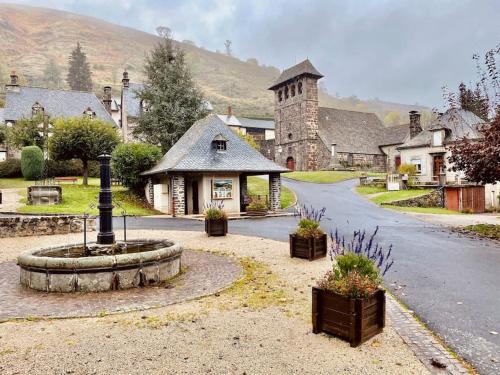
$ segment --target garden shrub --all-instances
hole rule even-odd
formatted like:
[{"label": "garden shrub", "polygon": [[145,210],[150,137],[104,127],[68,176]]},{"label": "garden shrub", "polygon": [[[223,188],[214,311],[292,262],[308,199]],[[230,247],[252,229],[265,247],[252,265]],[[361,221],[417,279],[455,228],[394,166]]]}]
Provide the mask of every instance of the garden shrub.
[{"label": "garden shrub", "polygon": [[210,202],[205,204],[204,211],[205,219],[208,220],[218,220],[227,219],[227,215],[225,211],[224,210],[224,205],[223,201],[212,201]]},{"label": "garden shrub", "polygon": [[22,175],[21,166],[21,159],[11,158],[1,162],[0,163],[0,178],[18,178],[24,176]]},{"label": "garden shrub", "polygon": [[118,145],[112,153],[112,167],[114,177],[120,180],[124,186],[125,186],[136,192],[140,192],[143,188],[145,184],[145,180],[141,175],[141,173],[153,167],[158,161],[162,155],[160,148],[153,145],[142,143],[129,143]]},{"label": "garden shrub", "polygon": [[81,176],[83,173],[83,166],[81,161],[77,159],[72,159],[67,161],[47,160],[47,177],[56,177],[77,176]]},{"label": "garden shrub", "polygon": [[401,164],[398,169],[398,172],[401,174],[407,174],[410,176],[416,175],[417,172],[416,165],[412,164]]},{"label": "garden shrub", "polygon": [[295,232],[297,236],[305,238],[311,238],[313,237],[317,238],[323,235],[324,233],[320,227],[320,223],[325,213],[326,207],[319,210],[312,207],[308,207],[304,205],[299,205],[296,209],[295,216],[299,217],[298,227]]},{"label": "garden shrub", "polygon": [[21,154],[21,169],[23,177],[27,180],[37,180],[41,179],[43,175],[44,163],[44,156],[42,150],[37,146],[27,146],[22,149]]}]

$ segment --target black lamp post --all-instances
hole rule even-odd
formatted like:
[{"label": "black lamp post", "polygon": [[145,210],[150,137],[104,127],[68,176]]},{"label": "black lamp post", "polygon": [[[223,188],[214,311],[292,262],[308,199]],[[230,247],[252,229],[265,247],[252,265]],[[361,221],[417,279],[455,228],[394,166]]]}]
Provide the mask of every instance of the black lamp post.
[{"label": "black lamp post", "polygon": [[111,181],[111,177],[110,162],[111,156],[105,154],[98,157],[100,164],[100,182],[99,203],[98,207],[99,211],[99,232],[97,236],[97,244],[113,244],[115,241],[115,237],[112,225],[112,212],[113,206],[112,202]]}]

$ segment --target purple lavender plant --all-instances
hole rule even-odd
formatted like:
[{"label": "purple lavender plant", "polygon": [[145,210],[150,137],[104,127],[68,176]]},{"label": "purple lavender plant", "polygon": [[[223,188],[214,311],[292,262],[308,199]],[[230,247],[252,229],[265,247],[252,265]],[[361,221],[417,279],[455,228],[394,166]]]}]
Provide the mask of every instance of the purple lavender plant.
[{"label": "purple lavender plant", "polygon": [[224,208],[224,201],[220,200],[218,200],[214,201],[206,202],[204,205],[204,211],[210,210],[215,209],[213,210],[218,210],[222,211]]},{"label": "purple lavender plant", "polygon": [[322,209],[317,209],[312,206],[308,206],[304,204],[298,204],[295,208],[294,216],[298,217],[300,221],[300,219],[306,219],[314,221],[320,223],[323,218],[325,214],[326,208],[326,207],[320,208]]},{"label": "purple lavender plant", "polygon": [[381,271],[383,277],[393,265],[394,261],[391,257],[393,244],[390,244],[386,252],[381,245],[375,242],[375,238],[379,229],[378,225],[371,236],[367,237],[365,230],[354,231],[352,239],[347,243],[344,236],[340,236],[337,228],[334,232],[330,232],[331,244],[329,249],[329,253],[332,260],[337,256],[350,252],[359,255],[363,255],[372,260]]}]

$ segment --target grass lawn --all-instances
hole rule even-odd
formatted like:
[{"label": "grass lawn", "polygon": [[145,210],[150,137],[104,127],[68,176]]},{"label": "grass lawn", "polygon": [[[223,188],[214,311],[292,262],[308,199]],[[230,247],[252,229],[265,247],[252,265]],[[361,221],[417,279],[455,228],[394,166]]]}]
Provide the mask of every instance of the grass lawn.
[{"label": "grass lawn", "polygon": [[403,212],[427,213],[432,214],[461,214],[458,212],[449,210],[444,208],[436,207],[403,207],[386,204],[393,201],[417,197],[428,193],[432,191],[431,189],[418,189],[394,191],[387,191],[384,187],[368,186],[357,186],[356,191],[361,195],[365,195],[378,194],[370,198],[371,201],[380,205],[380,204],[384,203],[383,207]]},{"label": "grass lawn", "polygon": [[500,225],[492,224],[477,224],[475,225],[470,225],[463,228],[465,229],[474,232],[478,235],[482,237],[491,238],[500,240]]},{"label": "grass lawn", "polygon": [[[357,178],[364,172],[358,171],[313,171],[309,172],[305,171],[296,171],[282,174],[282,176],[288,178],[301,181],[317,183],[333,183],[347,180]],[[381,176],[386,175],[382,173],[367,172],[367,176]]]},{"label": "grass lawn", "polygon": [[[63,199],[61,204],[44,206],[38,205],[34,206],[30,205],[26,205],[19,208],[17,212],[26,213],[55,214],[81,214],[85,213],[94,214],[98,214],[97,202],[100,180],[97,178],[89,178],[89,186],[82,186],[80,177],[77,184],[68,183],[61,184],[63,193]],[[138,198],[124,187],[120,186],[112,186],[114,199],[121,204],[129,215],[151,215],[158,214],[158,212],[149,208]],[[0,183],[11,188],[18,187],[20,188],[34,184],[33,182],[20,179],[0,179]],[[121,207],[116,207],[113,211],[113,215],[120,215],[122,211]],[[93,203],[94,207],[90,208],[88,203]],[[26,204],[26,197],[21,201]]]},{"label": "grass lawn", "polygon": [[[269,193],[268,189],[269,189],[267,180],[256,176],[248,176],[247,180],[248,182],[248,193],[252,195],[268,195]],[[289,189],[283,186],[281,188],[281,208],[286,208],[290,206],[294,202],[295,198],[293,192]]]}]

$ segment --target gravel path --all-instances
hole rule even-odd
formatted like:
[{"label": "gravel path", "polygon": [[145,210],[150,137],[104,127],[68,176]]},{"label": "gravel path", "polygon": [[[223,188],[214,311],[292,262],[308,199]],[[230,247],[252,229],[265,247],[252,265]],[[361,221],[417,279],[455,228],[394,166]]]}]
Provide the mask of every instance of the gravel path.
[{"label": "gravel path", "polygon": [[[203,233],[172,231],[130,231],[129,238],[146,237],[171,238],[182,242],[186,248],[223,252],[239,259],[246,272],[245,278],[220,294],[161,308],[96,318],[10,322],[0,324],[0,373],[5,374],[171,374],[424,374],[429,373],[403,342],[388,321],[384,333],[358,348],[350,348],[348,344],[329,336],[312,334],[310,319],[310,287],[329,266],[328,259],[310,262],[289,258],[287,243],[232,235],[225,238],[207,238]],[[80,235],[67,235],[33,238],[0,239],[0,262],[12,260],[23,250],[33,246],[72,242],[79,239]]]},{"label": "gravel path", "polygon": [[2,193],[2,204],[0,204],[0,211],[7,212],[16,212],[18,208],[24,205],[19,201],[23,198],[21,194],[22,190],[18,189],[1,189]]}]

